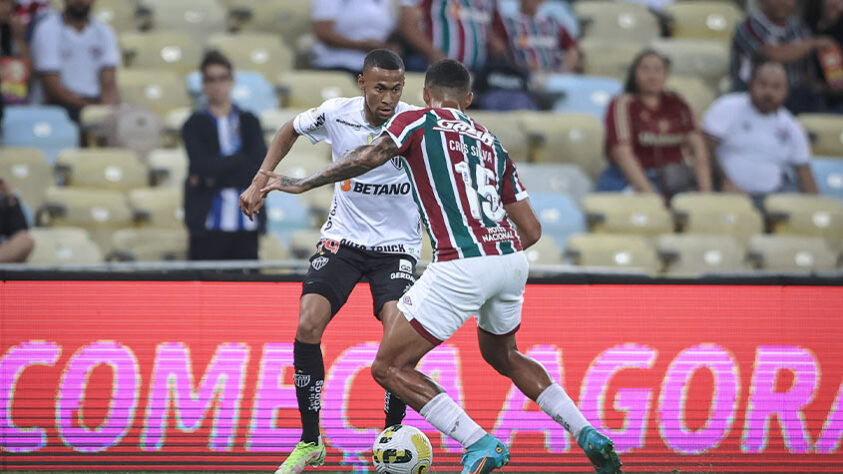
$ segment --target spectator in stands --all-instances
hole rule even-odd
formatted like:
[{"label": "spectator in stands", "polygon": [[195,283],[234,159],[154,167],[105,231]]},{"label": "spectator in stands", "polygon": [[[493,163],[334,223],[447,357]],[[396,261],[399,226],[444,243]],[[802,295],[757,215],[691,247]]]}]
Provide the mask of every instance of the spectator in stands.
[{"label": "spectator in stands", "polygon": [[[681,96],[665,89],[669,68],[669,60],[656,51],[648,49],[638,54],[631,65],[626,79],[624,93],[615,97],[609,105],[606,120],[606,149],[609,165],[600,177],[596,185],[597,191],[622,191],[630,188],[636,192],[659,193],[668,198],[676,193],[696,189],[703,191],[711,191],[711,174],[708,152],[695,120],[693,111]],[[685,164],[683,147],[691,152],[693,168]]]},{"label": "spectator in stands", "polygon": [[2,98],[0,102],[0,120],[2,120],[2,105],[25,103],[27,96],[29,73],[31,67],[29,57],[29,48],[25,38],[25,25],[21,16],[15,14],[15,2],[11,0],[0,0],[0,91],[2,91]]},{"label": "spectator in stands", "polygon": [[0,177],[0,263],[16,263],[25,262],[34,247],[34,242],[28,231],[28,227],[21,204],[11,189],[7,181]]},{"label": "spectator in stands", "polygon": [[832,47],[836,44],[826,36],[812,37],[810,32],[795,15],[796,0],[760,0],[759,9],[736,27],[732,45],[730,73],[732,91],[739,92],[746,91],[754,63],[763,60],[770,60],[783,63],[786,68],[790,92],[786,107],[795,113],[822,109],[822,99],[811,78],[811,55],[816,51]]},{"label": "spectator in stands", "polygon": [[182,135],[189,161],[189,167],[184,196],[185,221],[190,235],[190,260],[258,259],[258,233],[265,224],[264,213],[258,214],[258,220],[251,221],[239,210],[239,196],[251,183],[267,151],[260,122],[253,114],[239,109],[233,104],[230,97],[233,86],[233,71],[230,61],[218,51],[209,51],[203,58],[200,68],[207,105],[192,114],[183,126]]},{"label": "spectator in stands", "polygon": [[120,61],[120,51],[112,28],[89,16],[93,0],[65,0],[64,12],[54,12],[38,22],[33,35],[31,51],[35,69],[45,96],[46,102],[59,105],[67,109],[70,116],[77,121],[83,107],[93,104],[117,104],[119,100],[116,83],[116,69]]},{"label": "spectator in stands", "polygon": [[[430,64],[447,57],[461,62],[474,72],[481,70],[490,55],[504,55],[506,51],[505,41],[493,31],[493,26],[499,14],[496,0],[474,0],[470,2],[454,2],[450,0],[400,0],[399,31],[407,43],[416,51],[424,55]],[[426,66],[412,66],[412,59],[407,59],[408,70],[424,70]]]},{"label": "spectator in stands", "polygon": [[506,40],[510,59],[518,66],[533,72],[573,72],[578,68],[580,61],[580,54],[577,47],[577,41],[563,24],[554,16],[539,14],[539,8],[546,0],[520,0],[520,12],[514,15],[501,15],[501,21],[496,23],[497,33]]},{"label": "spectator in stands", "polygon": [[[751,78],[749,92],[728,94],[715,101],[705,114],[702,127],[716,158],[722,183],[722,191],[747,193],[760,205],[765,195],[777,192],[797,190],[797,186],[802,192],[816,194],[817,188],[809,163],[811,152],[806,134],[790,112],[783,107],[788,91],[786,68],[781,63],[765,62],[756,68]],[[796,183],[790,182],[786,176],[795,170]]]},{"label": "spectator in stands", "polygon": [[822,84],[822,90],[825,101],[825,110],[843,114],[843,46],[843,0],[807,0],[804,5],[803,16],[806,25],[815,36],[826,36],[834,40],[836,44],[832,47],[817,51],[813,59],[818,73],[818,77]]},{"label": "spectator in stands", "polygon": [[314,47],[311,64],[314,68],[344,70],[358,75],[365,56],[371,50],[390,47],[388,42],[397,24],[397,19],[391,0],[313,0],[312,11],[313,28],[317,41]]}]

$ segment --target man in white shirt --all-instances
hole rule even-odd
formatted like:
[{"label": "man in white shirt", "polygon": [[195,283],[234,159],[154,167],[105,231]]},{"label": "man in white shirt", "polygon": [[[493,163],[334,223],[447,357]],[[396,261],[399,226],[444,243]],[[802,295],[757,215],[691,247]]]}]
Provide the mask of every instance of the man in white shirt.
[{"label": "man in white shirt", "polygon": [[[398,157],[356,178],[336,183],[331,211],[321,231],[321,238],[303,283],[299,320],[294,347],[295,386],[303,430],[301,440],[276,473],[281,474],[301,473],[307,466],[319,466],[324,462],[325,448],[319,435],[319,416],[324,369],[320,342],[327,325],[344,304],[356,284],[365,276],[369,281],[375,315],[384,325],[387,333],[398,316],[397,301],[415,281],[415,265],[420,255],[421,243],[421,222],[411,191],[411,185]],[[323,140],[331,144],[334,161],[341,160],[346,153],[381,136],[384,124],[394,115],[412,107],[400,101],[404,83],[404,65],[400,57],[388,50],[381,49],[369,52],[363,63],[363,71],[357,79],[364,96],[329,99],[318,107],[302,113],[281,127],[272,142],[259,171],[272,171],[289,151],[297,138],[303,135],[313,143]],[[240,198],[240,208],[250,219],[262,207],[264,198],[261,189],[267,185],[268,177],[259,172]],[[407,408],[403,401],[387,393],[385,426],[401,423]]]},{"label": "man in white shirt", "polygon": [[344,70],[358,74],[368,51],[380,48],[387,48],[387,41],[396,27],[397,19],[391,0],[314,0],[311,7],[314,34],[317,40],[314,46],[311,64],[314,68]]},{"label": "man in white shirt", "polygon": [[788,93],[787,73],[782,64],[774,62],[764,62],[753,71],[748,92],[728,94],[715,101],[706,112],[702,126],[717,159],[722,176],[722,191],[727,192],[741,192],[752,196],[758,204],[766,194],[793,190],[793,185],[788,183],[786,176],[794,169],[796,181],[801,192],[817,194],[817,187],[810,168],[811,149],[805,133],[792,114],[783,106]]},{"label": "man in white shirt", "polygon": [[92,104],[117,104],[119,100],[116,83],[116,69],[120,61],[119,47],[113,29],[89,16],[93,0],[65,0],[65,11],[52,13],[38,23],[34,31],[31,48],[34,70],[38,74],[46,101],[66,108],[73,119],[78,120],[79,113],[84,106]]}]

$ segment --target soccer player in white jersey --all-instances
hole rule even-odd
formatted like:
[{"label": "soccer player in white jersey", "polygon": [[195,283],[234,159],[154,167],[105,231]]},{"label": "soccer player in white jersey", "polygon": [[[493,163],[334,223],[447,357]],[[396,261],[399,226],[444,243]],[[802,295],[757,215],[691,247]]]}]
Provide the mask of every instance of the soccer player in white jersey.
[{"label": "soccer player in white jersey", "polygon": [[426,73],[424,97],[429,108],[399,113],[386,124],[386,132],[369,146],[360,147],[323,171],[303,180],[265,173],[274,178],[263,191],[276,189],[294,193],[358,175],[379,166],[397,154],[402,157],[413,187],[413,194],[435,249],[434,260],[416,284],[401,298],[398,307],[402,314],[384,337],[371,370],[377,382],[403,399],[435,427],[460,442],[468,450],[463,457],[464,473],[488,473],[509,462],[509,448],[482,428],[431,379],[414,368],[421,357],[448,338],[473,314],[477,317],[479,346],[484,359],[573,435],[599,473],[618,473],[621,463],[610,440],[591,426],[564,390],[548,374],[543,365],[517,351],[515,334],[521,323],[521,310],[529,266],[522,250],[539,240],[541,227],[510,158],[496,137],[462,112],[472,101],[468,69],[455,60],[443,60],[432,65]]},{"label": "soccer player in white jersey", "polygon": [[[397,158],[363,175],[336,185],[330,214],[321,230],[321,238],[303,283],[299,321],[294,344],[295,386],[302,424],[302,439],[277,471],[281,474],[302,472],[307,466],[318,466],[324,462],[325,448],[319,435],[319,416],[321,391],[324,379],[324,368],[320,342],[327,325],[344,304],[356,284],[365,276],[370,284],[375,316],[383,322],[385,331],[389,329],[391,321],[398,320],[397,301],[415,281],[415,266],[421,250],[421,223],[410,192],[411,185]],[[400,101],[404,81],[404,66],[400,57],[388,50],[374,50],[367,55],[357,82],[364,93],[361,97],[329,99],[318,107],[302,113],[278,130],[260,170],[273,170],[288,152],[299,135],[306,136],[313,144],[323,140],[331,144],[334,160],[381,135],[384,123],[396,113],[407,110],[412,107]],[[244,213],[251,218],[264,204],[260,190],[266,185],[267,177],[257,173],[251,186],[241,195],[240,204]],[[387,393],[385,398],[386,426],[401,423],[407,406],[398,398]]]}]

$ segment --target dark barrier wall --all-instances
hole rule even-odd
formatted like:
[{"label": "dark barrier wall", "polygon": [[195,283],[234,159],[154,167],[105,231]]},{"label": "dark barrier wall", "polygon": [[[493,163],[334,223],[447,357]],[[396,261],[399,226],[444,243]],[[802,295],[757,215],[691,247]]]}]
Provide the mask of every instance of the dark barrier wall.
[{"label": "dark barrier wall", "polygon": [[[272,470],[298,439],[296,403],[291,365],[300,283],[160,281],[8,281],[0,284],[0,468],[26,470]],[[840,445],[843,432],[843,287],[660,285],[529,285],[519,339],[520,348],[543,362],[595,425],[612,436],[630,471],[838,472],[843,462]],[[433,375],[485,428],[512,445],[512,462],[507,470],[522,472],[585,472],[586,460],[567,434],[480,360],[472,321],[423,360],[421,369]],[[383,421],[383,393],[368,374],[380,334],[366,286],[359,286],[329,329],[323,342],[327,374],[323,392],[323,437],[329,447],[328,470],[348,471],[368,464],[371,444]],[[434,442],[434,470],[456,470],[460,449],[411,412],[406,421],[425,430]]]}]

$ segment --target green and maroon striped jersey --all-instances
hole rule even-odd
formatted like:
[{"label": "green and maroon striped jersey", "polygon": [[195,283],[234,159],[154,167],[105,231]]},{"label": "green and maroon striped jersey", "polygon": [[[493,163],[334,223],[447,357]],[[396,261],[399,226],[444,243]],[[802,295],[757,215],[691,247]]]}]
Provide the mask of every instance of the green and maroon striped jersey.
[{"label": "green and maroon striped jersey", "polygon": [[405,169],[410,179],[413,195],[434,248],[434,262],[490,255],[501,255],[523,250],[514,226],[507,216],[504,205],[527,198],[527,193],[518,177],[514,164],[496,137],[485,128],[457,109],[438,109],[428,108],[398,113],[386,124],[386,131],[399,148],[398,153],[406,163]]}]

